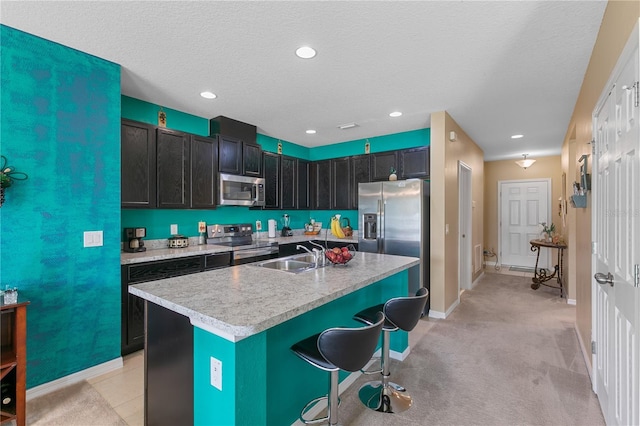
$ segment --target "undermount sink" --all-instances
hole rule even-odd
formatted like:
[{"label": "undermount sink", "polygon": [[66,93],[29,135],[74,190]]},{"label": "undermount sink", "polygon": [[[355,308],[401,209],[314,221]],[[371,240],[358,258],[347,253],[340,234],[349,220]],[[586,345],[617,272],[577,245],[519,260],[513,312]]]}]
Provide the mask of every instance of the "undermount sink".
[{"label": "undermount sink", "polygon": [[300,254],[253,263],[252,265],[277,270],[294,273],[302,272],[316,267],[315,256],[307,253]]}]

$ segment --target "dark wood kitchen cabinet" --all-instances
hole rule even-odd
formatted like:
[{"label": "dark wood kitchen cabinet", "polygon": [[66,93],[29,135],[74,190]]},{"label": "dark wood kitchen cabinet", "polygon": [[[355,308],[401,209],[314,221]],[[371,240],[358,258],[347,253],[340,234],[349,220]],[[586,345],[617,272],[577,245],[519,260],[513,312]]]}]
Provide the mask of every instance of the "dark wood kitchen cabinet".
[{"label": "dark wood kitchen cabinet", "polygon": [[430,147],[428,146],[409,149],[399,151],[399,160],[400,168],[398,177],[399,179],[422,178],[428,178],[430,174]]},{"label": "dark wood kitchen cabinet", "polygon": [[172,209],[189,208],[190,204],[189,200],[191,179],[190,174],[190,138],[189,134],[161,128],[158,128],[156,138],[157,186],[157,208]]},{"label": "dark wood kitchen cabinet", "polygon": [[312,162],[311,167],[311,209],[316,210],[326,210],[331,209],[332,196],[331,191],[332,184],[331,160],[321,160],[323,161]]},{"label": "dark wood kitchen cabinet", "polygon": [[398,170],[397,151],[390,151],[386,152],[382,152],[371,154],[371,181],[384,181],[389,179],[390,171],[392,167],[397,171]]},{"label": "dark wood kitchen cabinet", "polygon": [[237,175],[241,175],[243,170],[242,159],[242,140],[222,135],[218,135],[219,162],[218,167],[220,173],[225,173]]},{"label": "dark wood kitchen cabinet", "polygon": [[370,155],[362,155],[351,157],[351,177],[350,181],[351,197],[350,209],[358,209],[358,184],[363,183],[370,182],[371,178]]},{"label": "dark wood kitchen cabinet", "polygon": [[264,209],[276,209],[280,208],[280,155],[267,152],[263,152],[263,162],[265,185],[265,202]]},{"label": "dark wood kitchen cabinet", "polygon": [[121,208],[155,208],[157,203],[156,188],[156,134],[154,126],[129,120],[122,120],[121,125]]},{"label": "dark wood kitchen cabinet", "polygon": [[350,209],[351,207],[350,163],[350,159],[347,157],[332,159],[331,162],[331,209]]},{"label": "dark wood kitchen cabinet", "polygon": [[297,159],[292,157],[285,156],[281,156],[280,161],[280,207],[283,209],[294,209],[298,206],[296,204],[297,186],[298,184],[296,171]]},{"label": "dark wood kitchen cabinet", "polygon": [[262,149],[260,145],[244,142],[242,143],[243,157],[242,161],[243,167],[243,175],[247,176],[260,177],[262,176],[262,164],[263,160],[262,155]]},{"label": "dark wood kitchen cabinet", "polygon": [[190,208],[197,209],[215,209],[217,202],[217,139],[192,135],[191,137],[190,158],[191,187]]},{"label": "dark wood kitchen cabinet", "polygon": [[296,208],[306,210],[310,209],[311,203],[310,189],[311,163],[305,160],[297,159],[296,166],[297,185]]}]

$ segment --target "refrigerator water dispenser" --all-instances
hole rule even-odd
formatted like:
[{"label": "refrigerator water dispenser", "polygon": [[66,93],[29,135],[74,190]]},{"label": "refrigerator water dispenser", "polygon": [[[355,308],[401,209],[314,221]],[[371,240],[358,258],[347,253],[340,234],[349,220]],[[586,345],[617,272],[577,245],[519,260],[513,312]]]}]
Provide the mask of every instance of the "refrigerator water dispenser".
[{"label": "refrigerator water dispenser", "polygon": [[377,214],[366,213],[362,216],[364,216],[364,239],[369,240],[377,240]]}]

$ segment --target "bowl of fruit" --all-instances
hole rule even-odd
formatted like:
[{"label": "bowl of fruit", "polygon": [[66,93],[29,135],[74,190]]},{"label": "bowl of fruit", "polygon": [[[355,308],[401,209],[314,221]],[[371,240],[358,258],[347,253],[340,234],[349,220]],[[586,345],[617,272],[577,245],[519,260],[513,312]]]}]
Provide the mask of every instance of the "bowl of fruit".
[{"label": "bowl of fruit", "polygon": [[353,252],[355,251],[355,247],[353,245],[349,245],[344,247],[333,247],[335,248],[325,250],[325,255],[330,262],[335,265],[346,265],[353,257]]}]

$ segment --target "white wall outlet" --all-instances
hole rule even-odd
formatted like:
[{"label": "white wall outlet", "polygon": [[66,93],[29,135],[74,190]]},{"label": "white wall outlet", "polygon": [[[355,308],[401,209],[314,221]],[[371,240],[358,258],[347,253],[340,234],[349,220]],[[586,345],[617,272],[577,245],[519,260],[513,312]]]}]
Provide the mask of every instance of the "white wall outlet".
[{"label": "white wall outlet", "polygon": [[222,362],[214,357],[210,357],[210,367],[211,385],[216,388],[222,391]]},{"label": "white wall outlet", "polygon": [[257,220],[255,224],[256,224],[256,231],[261,231],[262,229],[262,224],[260,220]]},{"label": "white wall outlet", "polygon": [[178,233],[178,225],[176,224],[171,224],[170,227],[170,234],[173,235],[177,235]]},{"label": "white wall outlet", "polygon": [[98,247],[103,246],[103,231],[85,231],[83,234],[84,247]]}]

